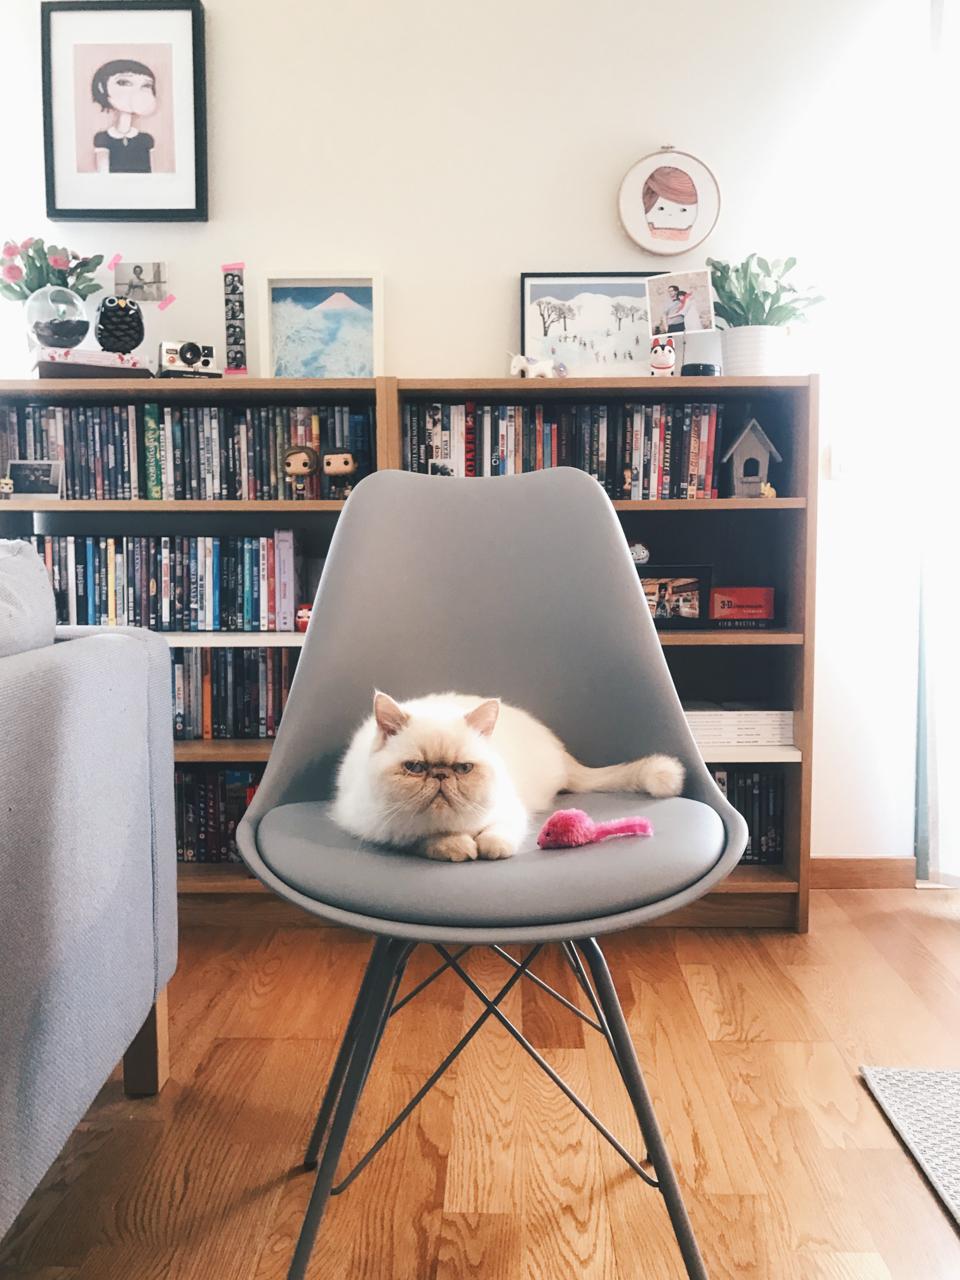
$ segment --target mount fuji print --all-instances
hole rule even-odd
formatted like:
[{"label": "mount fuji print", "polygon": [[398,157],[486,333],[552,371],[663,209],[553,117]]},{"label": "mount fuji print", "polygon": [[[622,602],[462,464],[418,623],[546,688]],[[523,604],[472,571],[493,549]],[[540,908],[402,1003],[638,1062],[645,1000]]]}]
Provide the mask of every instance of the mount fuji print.
[{"label": "mount fuji print", "polygon": [[368,378],[374,376],[373,289],[369,286],[273,285],[271,289],[271,316],[273,376],[287,378]]}]

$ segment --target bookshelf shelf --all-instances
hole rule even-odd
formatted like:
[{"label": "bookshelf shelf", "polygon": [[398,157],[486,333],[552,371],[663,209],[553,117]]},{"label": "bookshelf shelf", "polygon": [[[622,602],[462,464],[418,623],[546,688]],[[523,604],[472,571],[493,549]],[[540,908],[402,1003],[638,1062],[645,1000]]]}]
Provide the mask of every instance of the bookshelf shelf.
[{"label": "bookshelf shelf", "polygon": [[[809,870],[817,478],[819,465],[817,430],[818,379],[809,377],[594,379],[395,379],[294,381],[240,377],[209,381],[83,379],[0,383],[0,403],[60,405],[126,403],[259,405],[350,404],[375,406],[377,467],[399,470],[402,458],[402,406],[409,401],[532,403],[658,403],[664,400],[724,401],[738,413],[749,405],[785,457],[774,483],[782,496],[772,499],[615,501],[613,505],[629,539],[646,541],[660,564],[713,564],[716,585],[775,586],[780,627],[770,631],[698,630],[659,633],[664,653],[682,697],[712,702],[761,700],[794,711],[797,739],[793,747],[704,747],[701,752],[709,763],[782,764],[785,789],[785,850],[783,866],[739,866],[722,886],[665,924],[806,929]],[[106,533],[90,523],[103,513],[118,536],[199,531],[220,537],[260,532],[271,520],[309,532],[315,557],[322,558],[343,503],[328,501],[71,501],[16,495],[0,504],[0,537]],[[268,761],[274,739],[177,741],[177,765],[250,765]],[[191,895],[265,894],[263,887],[237,864],[189,864],[179,867],[178,891]],[[298,632],[162,632],[170,647],[301,647],[305,637]],[[717,519],[687,519],[693,513],[714,512]]]},{"label": "bookshelf shelf", "polygon": [[699,500],[662,499],[650,501],[614,500],[612,504],[617,511],[634,511],[646,513],[682,511],[743,511],[802,510],[806,508],[806,498],[792,498],[760,499],[738,499],[734,498]]},{"label": "bookshelf shelf", "polygon": [[[239,863],[221,863],[201,864],[179,864],[177,882],[178,894],[269,893],[269,891]],[[798,882],[793,880],[778,867],[742,866],[734,869],[729,878],[708,896],[735,894],[797,894]]]},{"label": "bookshelf shelf", "polygon": [[160,632],[171,648],[200,647],[226,647],[249,648],[274,647],[301,648],[305,638],[305,633],[295,632],[264,632],[260,631],[242,632],[207,631],[201,632],[171,632]]},{"label": "bookshelf shelf", "polygon": [[800,633],[772,629],[768,630],[741,631],[733,630],[695,630],[658,633],[661,643],[665,647],[702,645],[707,646],[803,646],[805,637]]},{"label": "bookshelf shelf", "polygon": [[174,741],[174,757],[176,763],[191,764],[223,762],[233,763],[263,762],[269,759],[274,739],[200,739],[188,741]]}]

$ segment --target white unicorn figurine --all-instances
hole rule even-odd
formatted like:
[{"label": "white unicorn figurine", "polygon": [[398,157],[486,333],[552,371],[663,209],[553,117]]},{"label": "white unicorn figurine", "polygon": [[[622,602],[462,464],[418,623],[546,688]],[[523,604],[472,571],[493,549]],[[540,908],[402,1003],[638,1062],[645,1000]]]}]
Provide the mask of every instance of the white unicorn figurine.
[{"label": "white unicorn figurine", "polygon": [[511,358],[510,371],[510,376],[524,376],[534,378],[543,378],[566,377],[568,371],[566,365],[558,361],[543,359],[538,360],[532,357],[521,355],[508,354]]}]

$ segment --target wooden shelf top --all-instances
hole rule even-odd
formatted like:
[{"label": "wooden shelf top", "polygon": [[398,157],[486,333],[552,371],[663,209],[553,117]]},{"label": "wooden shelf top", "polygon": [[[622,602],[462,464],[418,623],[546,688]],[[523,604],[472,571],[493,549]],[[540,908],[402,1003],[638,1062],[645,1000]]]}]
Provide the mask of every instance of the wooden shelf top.
[{"label": "wooden shelf top", "polygon": [[763,763],[802,763],[802,754],[801,749],[795,746],[733,745],[697,745],[704,762],[710,763],[744,764]]},{"label": "wooden shelf top", "polygon": [[228,631],[208,631],[186,632],[170,631],[159,632],[172,648],[201,647],[232,647],[247,648],[280,647],[298,648],[303,646],[305,634],[300,632],[252,631],[248,632]]},{"label": "wooden shelf top", "polygon": [[816,380],[817,375],[754,377],[678,377],[528,379],[524,378],[398,379],[397,386],[401,396],[435,392],[518,393],[543,399],[554,399],[558,393],[608,392],[642,392],[654,396],[669,395],[700,391],[721,391],[726,392],[795,389],[808,389]]},{"label": "wooden shelf top", "polygon": [[146,400],[160,399],[231,398],[278,396],[287,401],[300,397],[312,398],[342,395],[370,400],[378,387],[375,379],[344,379],[328,380],[255,378],[240,375],[209,379],[145,378],[67,378],[0,381],[0,395],[58,400],[86,398],[95,395],[115,399],[120,396]]},{"label": "wooden shelf top", "polygon": [[758,646],[801,646],[804,642],[804,634],[779,630],[689,630],[658,632],[660,640],[664,647],[698,645],[723,646],[733,645]]},{"label": "wooden shelf top", "polygon": [[76,512],[147,513],[211,513],[244,512],[249,514],[278,512],[338,512],[343,509],[344,501],[320,500],[262,500],[250,501],[228,500],[209,501],[203,500],[70,500],[28,495],[15,495],[0,503],[0,512],[14,510],[72,513]]},{"label": "wooden shelf top", "polygon": [[614,508],[621,511],[639,511],[652,513],[667,511],[727,511],[740,510],[759,511],[805,509],[807,505],[806,499],[801,497],[787,497],[772,499],[750,499],[736,498],[689,500],[678,499],[630,500],[612,500]]},{"label": "wooden shelf top", "polygon": [[174,757],[176,763],[210,763],[223,762],[232,763],[263,762],[269,759],[274,739],[200,739],[188,741],[174,741]]},{"label": "wooden shelf top", "polygon": [[[179,863],[178,867],[177,886],[178,894],[240,893],[266,893],[270,892],[240,864],[232,863],[201,864],[197,863]],[[737,866],[729,877],[713,890],[712,894],[743,894],[798,893],[798,881],[791,879],[782,866]]]}]

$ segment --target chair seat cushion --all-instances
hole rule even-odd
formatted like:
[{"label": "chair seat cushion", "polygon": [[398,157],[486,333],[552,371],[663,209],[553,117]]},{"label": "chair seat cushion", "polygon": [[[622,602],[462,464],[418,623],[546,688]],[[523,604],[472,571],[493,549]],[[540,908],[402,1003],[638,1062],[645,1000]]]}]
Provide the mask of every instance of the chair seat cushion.
[{"label": "chair seat cushion", "polygon": [[430,861],[393,848],[369,844],[345,832],[332,821],[326,802],[285,804],[268,812],[258,826],[257,841],[264,862],[286,884],[316,901],[387,921],[469,928],[556,924],[592,920],[661,901],[696,883],[716,864],[725,847],[725,830],[719,815],[708,805],[686,798],[655,799],[631,793],[562,794],[555,807],[582,809],[598,822],[636,814],[650,818],[654,829],[653,837],[617,837],[577,848],[540,851],[535,840],[547,814],[535,815],[528,835],[517,854],[507,860],[454,863]]}]

